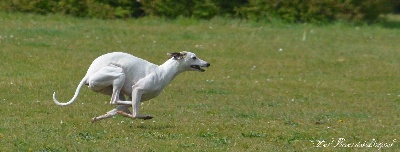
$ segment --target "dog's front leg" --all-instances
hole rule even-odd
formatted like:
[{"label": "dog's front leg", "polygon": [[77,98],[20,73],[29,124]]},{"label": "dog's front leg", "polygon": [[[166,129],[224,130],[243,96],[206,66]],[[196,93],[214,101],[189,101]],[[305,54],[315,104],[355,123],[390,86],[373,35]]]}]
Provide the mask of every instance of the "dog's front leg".
[{"label": "dog's front leg", "polygon": [[133,86],[132,89],[132,113],[131,115],[126,113],[122,111],[118,111],[118,114],[120,114],[124,116],[136,119],[137,118],[147,120],[147,119],[151,119],[154,117],[150,115],[143,115],[139,114],[140,107],[141,97],[143,93],[143,91],[137,87],[135,86]]},{"label": "dog's front leg", "polygon": [[150,115],[140,115],[139,113],[141,102],[141,97],[143,93],[143,91],[137,87],[133,86],[132,97],[132,114],[134,118],[144,119],[145,120],[154,118]]}]

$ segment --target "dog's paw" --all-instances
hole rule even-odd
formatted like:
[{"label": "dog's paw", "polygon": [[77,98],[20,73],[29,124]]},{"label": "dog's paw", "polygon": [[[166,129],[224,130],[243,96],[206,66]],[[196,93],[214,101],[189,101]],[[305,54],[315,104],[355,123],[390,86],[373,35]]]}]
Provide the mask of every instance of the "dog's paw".
[{"label": "dog's paw", "polygon": [[153,118],[153,116],[148,115],[143,118],[144,120],[148,120]]},{"label": "dog's paw", "polygon": [[91,123],[93,123],[97,121],[96,117],[94,117],[93,119],[92,117]]}]

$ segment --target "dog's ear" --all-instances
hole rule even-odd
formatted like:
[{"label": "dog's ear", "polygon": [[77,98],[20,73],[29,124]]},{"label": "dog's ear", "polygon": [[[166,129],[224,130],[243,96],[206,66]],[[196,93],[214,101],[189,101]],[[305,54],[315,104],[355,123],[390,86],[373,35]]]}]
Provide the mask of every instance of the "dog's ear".
[{"label": "dog's ear", "polygon": [[181,53],[183,52],[179,53],[167,53],[167,55],[171,56],[169,57],[174,57],[174,59],[178,60],[183,58],[186,54],[187,53]]}]

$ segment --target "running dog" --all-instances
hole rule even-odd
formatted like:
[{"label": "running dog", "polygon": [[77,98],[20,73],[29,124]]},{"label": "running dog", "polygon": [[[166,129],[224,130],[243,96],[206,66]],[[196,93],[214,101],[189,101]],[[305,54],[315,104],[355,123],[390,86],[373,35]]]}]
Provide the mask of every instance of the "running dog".
[{"label": "running dog", "polygon": [[[77,99],[79,92],[83,85],[87,85],[92,91],[111,96],[110,104],[118,106],[103,115],[92,118],[92,122],[111,117],[118,114],[135,119],[152,119],[154,116],[143,114],[139,114],[140,106],[140,102],[149,100],[158,96],[161,92],[176,76],[185,71],[197,71],[202,72],[206,71],[201,67],[209,67],[210,63],[200,59],[193,53],[184,51],[177,53],[167,53],[171,58],[161,65],[156,65],[145,60],[123,52],[116,52],[105,54],[95,59],[90,66],[86,74],[79,84],[72,99],[66,103],[62,103],[57,100],[55,91],[53,94],[53,100],[57,105],[64,106],[71,104]],[[130,106],[132,106],[132,112],[128,111]],[[125,95],[129,97],[126,101]]]}]

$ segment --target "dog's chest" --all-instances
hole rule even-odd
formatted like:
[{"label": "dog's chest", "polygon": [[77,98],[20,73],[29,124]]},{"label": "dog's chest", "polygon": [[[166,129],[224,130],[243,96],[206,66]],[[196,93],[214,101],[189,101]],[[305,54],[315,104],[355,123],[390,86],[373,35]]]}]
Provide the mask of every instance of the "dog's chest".
[{"label": "dog's chest", "polygon": [[146,101],[156,97],[161,93],[161,90],[156,90],[158,91],[147,92],[143,94],[142,93],[141,101]]}]

